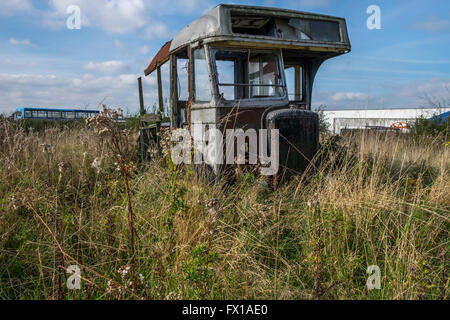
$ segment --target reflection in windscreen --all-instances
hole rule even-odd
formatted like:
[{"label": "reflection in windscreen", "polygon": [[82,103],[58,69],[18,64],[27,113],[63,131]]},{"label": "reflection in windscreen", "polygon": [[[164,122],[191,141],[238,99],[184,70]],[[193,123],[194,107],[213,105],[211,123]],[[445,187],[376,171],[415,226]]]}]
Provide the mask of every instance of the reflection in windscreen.
[{"label": "reflection in windscreen", "polygon": [[261,52],[245,50],[234,51],[224,50],[216,50],[215,53],[216,66],[218,75],[219,89],[223,99],[230,100],[275,97],[284,97],[284,86],[279,68],[279,59],[277,55],[273,53]]}]

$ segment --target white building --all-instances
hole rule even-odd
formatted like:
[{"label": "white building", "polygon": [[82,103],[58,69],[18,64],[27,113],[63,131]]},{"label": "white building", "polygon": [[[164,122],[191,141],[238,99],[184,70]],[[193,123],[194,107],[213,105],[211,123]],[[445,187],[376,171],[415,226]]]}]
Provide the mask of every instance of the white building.
[{"label": "white building", "polygon": [[340,134],[342,129],[362,129],[370,127],[391,127],[393,124],[401,122],[411,123],[419,117],[429,118],[441,114],[450,110],[450,107],[444,108],[425,108],[403,109],[372,109],[366,110],[362,109],[354,110],[324,110],[325,120],[329,124],[329,128],[333,133]]}]

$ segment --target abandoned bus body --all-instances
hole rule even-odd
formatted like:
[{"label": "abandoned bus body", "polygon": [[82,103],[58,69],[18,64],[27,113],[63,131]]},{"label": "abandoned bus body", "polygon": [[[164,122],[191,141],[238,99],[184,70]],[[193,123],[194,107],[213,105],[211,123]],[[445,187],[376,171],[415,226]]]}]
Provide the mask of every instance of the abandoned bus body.
[{"label": "abandoned bus body", "polygon": [[[186,27],[162,47],[145,71],[145,76],[157,70],[159,101],[162,108],[161,66],[170,61],[170,115],[172,128],[191,128],[191,124],[200,123],[223,131],[228,128],[255,129],[279,129],[279,157],[280,169],[287,169],[291,172],[303,172],[318,150],[319,135],[318,128],[318,115],[311,111],[311,98],[314,78],[321,64],[328,59],[349,52],[351,48],[347,32],[345,19],[284,9],[222,4],[214,8]],[[294,92],[287,92],[286,73],[293,75]],[[220,164],[213,167],[216,173],[220,171]],[[180,92],[184,86],[186,94]]]}]

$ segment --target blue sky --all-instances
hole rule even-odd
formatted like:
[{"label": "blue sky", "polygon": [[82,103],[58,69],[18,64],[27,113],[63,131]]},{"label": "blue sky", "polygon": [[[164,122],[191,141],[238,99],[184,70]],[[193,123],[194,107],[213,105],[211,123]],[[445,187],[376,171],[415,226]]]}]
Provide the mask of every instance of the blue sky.
[{"label": "blue sky", "polygon": [[[131,113],[138,111],[137,79],[159,48],[183,27],[219,3],[228,3],[227,1],[176,0],[172,1],[139,0],[0,0],[0,113],[8,113],[20,106],[63,107],[87,107],[95,110],[102,101],[112,107],[119,106]],[[443,99],[450,96],[450,2],[446,0],[369,0],[298,0],[268,1],[233,1],[229,3],[249,4],[279,7],[346,17],[353,52],[349,54],[332,59],[324,64],[317,75],[313,96],[313,106],[325,105],[331,108],[357,107],[362,108],[383,108],[418,107],[427,105],[422,96],[427,95]],[[379,5],[381,12],[382,30],[369,30],[366,25],[368,5]],[[69,30],[66,26],[67,15],[66,10],[69,5],[78,5],[81,9],[81,30]],[[150,107],[156,100],[156,82],[154,76],[144,78],[145,104]],[[165,92],[167,97],[168,86],[165,80]]]}]

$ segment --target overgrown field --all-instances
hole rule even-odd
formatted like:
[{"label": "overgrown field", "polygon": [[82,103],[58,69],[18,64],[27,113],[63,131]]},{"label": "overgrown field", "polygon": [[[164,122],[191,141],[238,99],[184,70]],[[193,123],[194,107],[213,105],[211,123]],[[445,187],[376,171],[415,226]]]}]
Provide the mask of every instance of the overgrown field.
[{"label": "overgrown field", "polygon": [[[197,177],[190,167],[176,167],[163,158],[142,170],[137,167],[136,134],[129,130],[122,131],[106,120],[71,128],[51,128],[41,132],[25,131],[16,123],[3,119],[0,124],[0,299],[449,299],[450,148],[439,140],[425,139],[421,141],[404,135],[386,134],[359,134],[336,141],[329,139],[325,142],[320,165],[273,191],[262,183],[260,178],[250,173],[244,174],[233,184],[209,184]],[[367,267],[378,265],[381,272],[381,289],[370,290],[366,287]],[[72,265],[81,267],[81,290],[69,290],[65,284],[70,275],[66,268]]]}]

